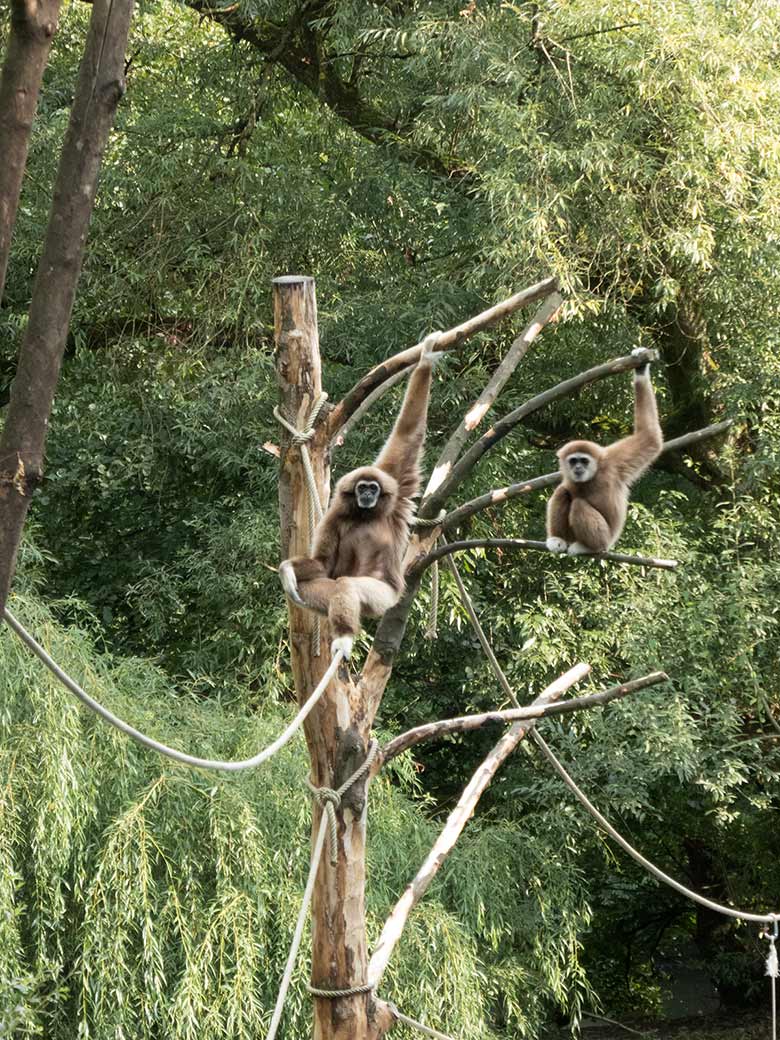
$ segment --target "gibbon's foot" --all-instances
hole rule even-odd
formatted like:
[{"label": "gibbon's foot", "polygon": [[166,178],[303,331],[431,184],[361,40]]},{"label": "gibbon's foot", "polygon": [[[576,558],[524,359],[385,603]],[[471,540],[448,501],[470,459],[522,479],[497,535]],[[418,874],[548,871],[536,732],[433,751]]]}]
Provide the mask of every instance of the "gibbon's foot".
[{"label": "gibbon's foot", "polygon": [[575,541],[568,546],[567,553],[570,555],[580,555],[591,554],[595,551],[583,544]]},{"label": "gibbon's foot", "polygon": [[551,536],[546,539],[546,546],[549,551],[556,553],[565,553],[567,550],[567,545],[566,541],[560,538]]},{"label": "gibbon's foot", "polygon": [[280,581],[286,595],[297,605],[305,608],[305,604],[299,595],[296,576],[292,565],[289,561],[285,561],[280,564],[278,572]]},{"label": "gibbon's foot", "polygon": [[[649,366],[650,364],[649,359],[642,365],[641,365],[634,370],[634,375],[635,379],[646,377],[649,373]],[[645,355],[647,352],[646,348],[638,347],[640,348],[634,348],[631,352],[632,356],[636,356]]]},{"label": "gibbon's foot", "polygon": [[352,651],[354,640],[352,636],[345,635],[332,640],[331,645],[331,655],[334,656],[337,652],[341,651],[345,659],[349,658]]}]

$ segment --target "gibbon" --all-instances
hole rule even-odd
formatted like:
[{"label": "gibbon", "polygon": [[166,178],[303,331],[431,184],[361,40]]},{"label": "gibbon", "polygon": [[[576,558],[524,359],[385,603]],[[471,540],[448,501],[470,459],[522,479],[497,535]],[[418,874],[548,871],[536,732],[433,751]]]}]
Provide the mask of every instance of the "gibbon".
[{"label": "gibbon", "polygon": [[[569,442],[558,451],[562,481],[549,500],[547,508],[547,548],[554,552],[567,552],[574,555],[606,551],[612,547],[620,536],[625,522],[630,486],[653,462],[661,452],[663,441],[655,397],[649,373],[649,362],[644,362],[634,373],[635,413],[633,434],[605,448],[585,440]],[[636,355],[647,353],[639,347],[631,353]]]},{"label": "gibbon", "polygon": [[380,617],[399,601],[404,586],[403,559],[409,538],[409,526],[413,516],[412,498],[420,492],[420,459],[424,442],[433,366],[439,355],[432,352],[442,333],[434,332],[423,341],[420,359],[412,373],[400,412],[391,433],[373,465],[357,468],[339,479],[330,505],[315,531],[311,558],[299,557],[283,561],[278,571],[285,593],[297,605],[328,616],[332,634],[331,654],[339,650],[348,658],[363,617]]}]

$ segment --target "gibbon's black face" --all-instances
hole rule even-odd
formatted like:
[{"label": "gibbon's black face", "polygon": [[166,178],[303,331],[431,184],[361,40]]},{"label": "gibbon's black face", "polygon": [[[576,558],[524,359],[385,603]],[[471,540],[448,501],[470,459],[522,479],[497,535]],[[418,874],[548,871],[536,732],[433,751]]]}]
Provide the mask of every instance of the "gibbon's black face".
[{"label": "gibbon's black face", "polygon": [[379,481],[364,479],[357,482],[354,489],[355,499],[357,504],[360,509],[374,509],[379,501],[382,491]]},{"label": "gibbon's black face", "polygon": [[569,475],[571,480],[577,483],[583,483],[591,480],[595,476],[597,469],[597,462],[592,456],[584,452],[577,452],[566,456],[565,463]]}]

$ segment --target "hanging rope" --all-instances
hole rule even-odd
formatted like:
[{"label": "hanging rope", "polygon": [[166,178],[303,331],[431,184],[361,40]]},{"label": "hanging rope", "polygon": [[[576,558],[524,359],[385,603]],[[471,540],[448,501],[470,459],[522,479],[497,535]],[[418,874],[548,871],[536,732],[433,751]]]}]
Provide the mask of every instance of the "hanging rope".
[{"label": "hanging rope", "polygon": [[[338,789],[315,788],[308,779],[307,784],[314,799],[322,806],[323,810],[312,853],[309,873],[284,971],[266,1040],[274,1040],[277,1032],[301,942],[306,919],[312,899],[315,880],[319,869],[326,838],[330,830],[331,852],[331,861],[335,863],[334,854],[337,850],[337,836],[335,812],[347,790],[369,770],[379,750],[379,742],[372,739],[366,758],[358,768]],[[366,992],[372,987],[360,987],[354,992]],[[328,996],[327,991],[316,991],[317,995]],[[342,995],[350,995],[345,991]]]},{"label": "hanging rope", "polygon": [[[431,566],[431,582],[429,618],[424,634],[424,639],[433,640],[438,639],[438,614],[440,583],[439,561],[435,560]],[[410,523],[413,528],[435,528],[440,526],[443,518],[446,514],[446,510],[442,509],[437,517],[432,519],[422,518],[415,516]],[[434,545],[439,544],[437,539]]]},{"label": "hanging rope", "polygon": [[777,943],[779,931],[778,921],[774,920],[772,932],[767,929],[761,933],[763,938],[769,939],[769,951],[766,961],[766,969],[765,973],[770,979],[772,1019],[772,1040],[777,1040],[777,1009],[776,986],[779,972],[778,963]]},{"label": "hanging rope", "polygon": [[142,745],[180,763],[197,768],[229,772],[236,772],[256,767],[269,759],[286,744],[300,727],[325,692],[338,667],[343,656],[340,651],[334,655],[328,668],[316,688],[291,722],[273,743],[250,758],[242,760],[221,760],[200,758],[174,749],[144,734],[119,718],[84,691],[51,657],[44,649],[9,611],[5,608],[4,617],[8,625],[59,681],[87,707],[109,724]]},{"label": "hanging rope", "polygon": [[[544,755],[567,786],[604,830],[637,862],[659,880],[689,899],[717,913],[737,919],[765,924],[769,923],[776,924],[780,919],[780,913],[757,914],[728,907],[708,899],[678,882],[655,865],[630,845],[600,813],[574,781],[534,727],[530,729],[532,737]],[[463,602],[478,638],[500,684],[515,705],[520,704],[497,660],[474,609],[473,604],[451,557],[449,564],[453,572]]]},{"label": "hanging rope", "polygon": [[[274,407],[273,413],[278,422],[291,433],[292,443],[299,447],[308,489],[308,530],[309,552],[313,550],[314,532],[317,524],[322,519],[324,511],[320,498],[308,448],[308,443],[314,436],[316,421],[328,397],[327,392],[322,392],[315,400],[310,410],[304,430],[299,430],[282,415],[278,407]],[[320,656],[321,634],[321,624],[319,616],[316,616],[312,633],[312,654],[316,657]]]}]

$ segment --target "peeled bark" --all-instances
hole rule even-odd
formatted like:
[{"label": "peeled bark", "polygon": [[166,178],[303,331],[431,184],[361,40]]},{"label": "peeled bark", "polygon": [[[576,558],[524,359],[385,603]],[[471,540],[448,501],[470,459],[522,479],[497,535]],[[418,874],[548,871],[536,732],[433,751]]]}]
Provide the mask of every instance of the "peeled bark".
[{"label": "peeled bark", "polygon": [[17,551],[32,494],[42,479],[44,450],[50,412],[56,388],[97,187],[98,174],[118,104],[124,92],[124,59],[133,4],[131,0],[95,0],[68,129],[64,140],[44,246],[34,285],[28,324],[22,344],[0,447],[0,610],[4,608],[14,570]]},{"label": "peeled bark", "polygon": [[0,85],[0,205],[0,300],[2,300],[12,237],[41,83],[58,22],[61,0],[12,0],[10,30]]}]

